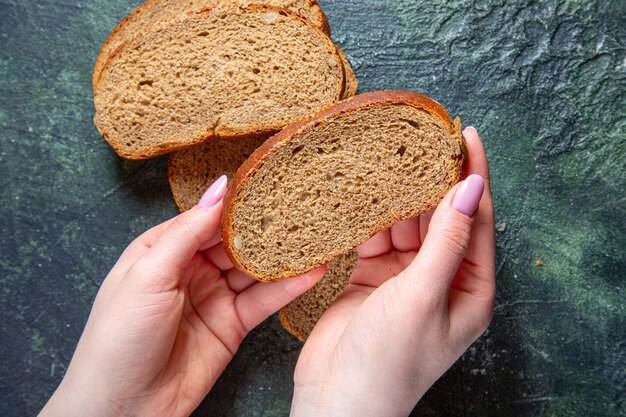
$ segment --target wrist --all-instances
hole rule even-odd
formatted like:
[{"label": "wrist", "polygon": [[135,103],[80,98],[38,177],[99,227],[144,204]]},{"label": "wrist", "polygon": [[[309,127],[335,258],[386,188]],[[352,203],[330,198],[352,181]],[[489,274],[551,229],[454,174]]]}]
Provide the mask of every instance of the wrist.
[{"label": "wrist", "polygon": [[[403,398],[397,395],[386,395],[383,390],[377,389],[376,384],[370,385],[367,389],[356,392],[354,384],[329,384],[322,386],[304,386],[296,383],[293,397],[290,417],[313,417],[323,415],[327,417],[344,417],[348,416],[371,417],[405,417],[409,415],[417,401],[416,395],[409,398]],[[345,387],[348,388],[344,390],[337,387]]]},{"label": "wrist", "polygon": [[75,384],[66,377],[62,382],[39,414],[40,417],[64,417],[83,416],[87,415],[97,417],[107,417],[128,415],[127,411],[116,402],[111,400],[102,390],[95,389],[88,383]]}]

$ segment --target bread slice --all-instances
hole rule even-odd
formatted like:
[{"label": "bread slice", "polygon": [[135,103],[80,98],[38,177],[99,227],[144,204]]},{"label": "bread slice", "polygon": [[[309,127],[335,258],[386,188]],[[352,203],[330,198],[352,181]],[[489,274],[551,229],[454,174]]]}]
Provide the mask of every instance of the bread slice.
[{"label": "bread slice", "polygon": [[[197,204],[206,190],[219,176],[225,175],[232,180],[237,169],[266,138],[260,137],[253,137],[238,140],[216,139],[170,154],[169,158],[168,173],[171,189],[178,208],[182,212],[189,210]],[[288,332],[303,342],[308,336],[319,319],[347,285],[358,257],[355,250],[330,262],[326,274],[318,284],[286,306],[279,313],[280,322]]]},{"label": "bread slice", "polygon": [[259,136],[234,140],[217,138],[186,149],[171,153],[168,162],[168,178],[174,199],[181,212],[187,211],[197,204],[208,187],[221,175],[226,175],[231,181],[237,170],[250,155],[266,140],[269,136]]},{"label": "bread slice", "polygon": [[102,46],[94,67],[92,80],[94,92],[98,83],[105,64],[112,53],[124,43],[132,40],[135,36],[146,28],[158,21],[180,13],[229,4],[244,5],[252,3],[262,3],[288,9],[307,18],[317,27],[329,34],[330,30],[326,17],[316,0],[265,0],[261,1],[247,0],[148,0],[136,8],[115,27]]},{"label": "bread slice", "polygon": [[338,54],[340,55],[344,71],[345,85],[343,94],[342,99],[350,98],[356,95],[358,88],[358,81],[354,72],[344,52],[341,48],[337,47]]},{"label": "bread slice", "polygon": [[130,159],[145,159],[187,147],[215,137],[244,137],[276,132],[288,124],[339,100],[344,94],[344,69],[337,49],[327,35],[297,14],[271,6],[254,4],[244,7],[225,7],[186,13],[158,22],[128,43],[117,49],[106,64],[94,97],[96,109],[95,123],[101,133],[120,156]]},{"label": "bread slice", "polygon": [[331,261],[328,265],[327,273],[315,286],[280,310],[279,315],[280,322],[287,331],[301,341],[305,341],[308,337],[316,324],[329,307],[339,296],[348,284],[349,280],[358,258],[356,251],[352,251]]},{"label": "bread slice", "polygon": [[352,249],[399,220],[411,218],[435,207],[463,174],[465,155],[460,119],[452,121],[443,107],[431,99],[416,93],[400,91],[383,91],[361,95],[330,107],[310,118],[293,124],[265,142],[240,168],[226,197],[222,217],[222,235],[227,253],[238,268],[261,281],[275,281],[281,278],[298,276]]}]

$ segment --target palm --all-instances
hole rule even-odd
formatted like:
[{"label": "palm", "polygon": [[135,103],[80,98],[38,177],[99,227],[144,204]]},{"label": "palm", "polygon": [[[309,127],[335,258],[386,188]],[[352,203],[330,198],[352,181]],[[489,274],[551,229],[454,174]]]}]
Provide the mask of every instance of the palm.
[{"label": "palm", "polygon": [[[156,316],[158,323],[146,323],[150,327],[167,325],[172,331],[163,334],[162,340],[153,340],[149,343],[157,348],[153,353],[153,359],[145,358],[144,363],[148,372],[155,372],[149,377],[149,386],[137,387],[140,393],[150,392],[150,401],[145,402],[150,411],[172,415],[188,414],[191,410],[178,410],[185,402],[180,400],[181,395],[190,398],[202,398],[211,387],[233,356],[246,333],[236,307],[237,292],[230,288],[226,273],[217,268],[206,257],[199,253],[191,261],[176,297],[172,297],[172,302],[161,307],[173,318],[172,323],[165,323]],[[154,366],[154,361],[159,362],[159,366]],[[164,405],[173,409],[164,410]]]},{"label": "palm", "polygon": [[[383,322],[412,321],[414,329],[419,328],[421,319],[414,310],[414,305],[424,300],[406,299],[402,302],[404,287],[399,283],[406,278],[403,273],[416,257],[423,245],[434,213],[428,212],[416,218],[396,223],[391,229],[381,232],[358,248],[359,258],[356,268],[350,279],[350,284],[339,298],[321,318],[303,348],[296,370],[298,380],[304,383],[311,383],[307,376],[318,374],[318,369],[347,351],[349,356],[355,355],[354,339],[365,344],[364,338],[386,337],[396,341],[406,339],[401,329],[397,335],[387,328],[375,335],[375,331],[363,329],[375,329]],[[494,214],[489,185],[488,163],[480,141],[472,136],[467,143],[469,158],[467,174],[480,174],[486,181],[484,194],[475,218],[468,247],[458,269],[451,271],[454,277],[447,293],[447,306],[443,319],[448,325],[471,329],[489,317],[493,302],[495,258]],[[453,230],[446,230],[447,224],[438,222],[438,229],[433,233],[450,235],[452,242],[459,235]],[[412,271],[418,275],[417,279],[429,280],[429,271]],[[467,340],[457,345],[469,344],[477,335],[461,332]],[[407,307],[402,314],[392,317],[390,311],[399,311],[398,305]],[[438,269],[446,266],[435,259],[431,266]],[[411,349],[412,341],[406,348]]]},{"label": "palm", "polygon": [[[115,326],[124,329],[128,337],[118,341],[115,357],[126,356],[128,361],[118,361],[113,365],[119,370],[114,373],[120,377],[115,383],[117,394],[125,403],[141,402],[143,415],[189,415],[197,405],[197,401],[185,400],[203,398],[232,358],[246,334],[271,314],[314,284],[323,271],[316,271],[299,280],[269,284],[260,283],[234,268],[219,244],[194,254],[185,265],[158,272],[156,277],[144,277],[142,287],[132,294],[127,292],[125,297],[110,295],[117,298],[122,315]],[[107,298],[106,292],[116,292],[117,285],[134,273],[127,268],[135,257],[131,251],[128,261],[117,265],[103,287],[103,297]],[[142,245],[135,249],[140,256],[152,247],[152,242],[160,236],[159,229],[146,235]],[[151,279],[158,281],[163,278],[175,284],[170,286],[160,283],[157,293],[143,287]],[[180,274],[178,278],[172,280],[170,274]]]},{"label": "palm", "polygon": [[358,248],[359,257],[356,267],[351,276],[349,285],[319,321],[304,347],[298,363],[298,372],[305,371],[301,368],[319,366],[317,359],[322,348],[328,355],[332,353],[344,332],[363,303],[382,285],[400,274],[414,259],[420,248],[432,214],[430,212],[420,217],[398,223],[391,228],[378,234]]}]

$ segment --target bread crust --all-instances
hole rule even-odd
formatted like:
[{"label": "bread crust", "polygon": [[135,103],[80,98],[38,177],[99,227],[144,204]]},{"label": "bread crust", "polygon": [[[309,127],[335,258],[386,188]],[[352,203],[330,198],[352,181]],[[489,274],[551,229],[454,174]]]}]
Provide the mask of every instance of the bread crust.
[{"label": "bread crust", "polygon": [[172,191],[172,195],[177,207],[181,213],[188,211],[185,203],[174,190],[174,179],[176,174],[177,168],[177,163],[176,152],[172,152],[168,157],[168,165],[167,169],[168,177],[168,182],[170,186],[170,190]]},{"label": "bread crust", "polygon": [[[94,122],[99,132],[120,157],[131,160],[141,160],[155,157],[192,146],[214,138],[235,139],[258,135],[271,135],[282,130],[283,125],[264,126],[259,128],[239,131],[222,128],[219,132],[209,131],[190,142],[186,142],[179,145],[170,143],[165,146],[151,148],[151,152],[135,153],[127,153],[120,144],[124,142],[110,137],[98,124],[98,112],[96,111]],[[311,30],[319,34],[326,43],[330,51],[334,52],[334,57],[341,66],[341,76],[336,89],[337,93],[333,99],[334,103],[342,99],[346,88],[346,71],[344,61],[337,47],[327,35],[320,29],[307,19],[298,14],[287,9],[261,4],[250,4],[246,6],[229,5],[203,9],[183,13],[158,22],[154,25],[166,24],[173,19],[185,19],[196,14],[211,13],[216,10],[224,11],[231,10],[245,10],[265,12],[277,12],[298,20]],[[133,48],[140,40],[143,34],[138,34],[132,41],[121,44],[109,57],[102,70],[102,74],[107,73],[117,57],[128,48]],[[94,91],[94,98],[96,98],[105,77],[100,77]]]},{"label": "bread crust", "polygon": [[[114,42],[120,36],[125,35],[126,27],[131,23],[141,18],[141,15],[148,9],[154,7],[159,4],[159,0],[147,0],[138,6],[119,22],[107,37],[102,46],[95,61],[92,76],[92,88],[95,93],[100,79],[104,71],[106,63],[118,47],[112,50],[108,48],[110,44]],[[309,7],[312,12],[318,16],[320,23],[317,27],[330,36],[330,27],[326,16],[316,0],[308,0]]]},{"label": "bread crust", "polygon": [[330,37],[331,35],[331,29],[327,17],[322,8],[318,4],[317,0],[310,0],[310,8],[314,13],[318,15],[318,18],[321,24],[319,28]]},{"label": "bread crust", "polygon": [[[427,112],[441,120],[462,150],[462,156],[457,162],[456,169],[448,173],[448,179],[451,184],[455,184],[462,179],[465,173],[465,164],[466,156],[465,141],[461,131],[461,123],[458,117],[453,122],[444,107],[434,100],[421,94],[413,92],[396,90],[386,90],[362,94],[330,106],[314,115],[294,123],[288,126],[280,132],[270,138],[251,155],[238,170],[230,188],[225,196],[221,220],[221,232],[224,248],[228,256],[236,267],[259,281],[273,282],[283,278],[291,278],[299,275],[291,271],[283,271],[280,276],[265,276],[249,268],[239,260],[233,247],[234,232],[232,227],[234,206],[237,202],[238,191],[246,186],[247,182],[264,163],[268,156],[276,152],[292,138],[298,136],[307,130],[349,112],[365,109],[382,104],[395,105],[408,105]],[[370,236],[388,228],[400,219],[391,219],[388,223],[372,231]],[[411,218],[436,207],[438,202],[433,201],[427,209],[411,214]],[[342,252],[332,254],[322,264],[327,262],[335,257],[348,252],[354,248],[349,248]],[[312,265],[311,270],[317,265]]]},{"label": "bread crust", "polygon": [[344,51],[337,45],[337,51],[341,58],[344,71],[344,76],[345,82],[344,91],[342,95],[342,99],[347,99],[352,97],[356,95],[358,88],[358,81],[356,77],[355,73],[350,64],[346,56]]},{"label": "bread crust", "polygon": [[288,317],[286,312],[281,309],[278,316],[280,324],[286,331],[297,339],[301,342],[305,342],[309,335],[305,335],[293,326],[291,324]]}]

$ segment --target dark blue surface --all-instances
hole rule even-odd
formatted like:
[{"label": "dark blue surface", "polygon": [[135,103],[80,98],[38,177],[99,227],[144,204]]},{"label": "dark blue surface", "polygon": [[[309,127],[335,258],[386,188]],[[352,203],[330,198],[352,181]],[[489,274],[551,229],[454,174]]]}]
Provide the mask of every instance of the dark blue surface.
[{"label": "dark blue surface", "polygon": [[[362,92],[380,89],[411,89],[431,95],[482,133],[491,162],[498,231],[498,293],[495,317],[490,329],[428,394],[413,414],[423,416],[624,416],[626,357],[624,299],[626,217],[626,4],[622,1],[470,1],[348,0],[320,2],[328,15],[334,36],[354,65]],[[0,0],[0,232],[0,416],[36,415],[63,376],[99,285],[125,246],[144,229],[177,214],[167,183],[165,158],[139,162],[121,161],[99,136],[92,122],[91,70],[100,46],[111,28],[139,2],[116,0]],[[197,415],[222,416],[287,416],[292,387],[292,373],[300,346],[272,319],[252,333]]]}]

